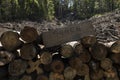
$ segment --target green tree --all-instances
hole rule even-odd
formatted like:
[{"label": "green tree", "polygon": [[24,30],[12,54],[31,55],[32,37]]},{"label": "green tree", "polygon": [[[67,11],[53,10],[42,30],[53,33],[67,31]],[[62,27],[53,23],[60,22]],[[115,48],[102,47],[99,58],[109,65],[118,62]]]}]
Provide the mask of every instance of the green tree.
[{"label": "green tree", "polygon": [[18,0],[11,0],[11,16],[13,20],[17,18],[18,16],[18,10],[20,6],[18,4]]},{"label": "green tree", "polygon": [[54,13],[54,7],[53,0],[47,0],[47,20],[48,20],[52,21],[50,20],[54,19],[54,15],[55,11]]},{"label": "green tree", "polygon": [[0,11],[1,17],[1,19],[6,20],[10,20],[11,18],[11,5],[10,0],[1,0],[1,5],[0,9],[1,13]]}]

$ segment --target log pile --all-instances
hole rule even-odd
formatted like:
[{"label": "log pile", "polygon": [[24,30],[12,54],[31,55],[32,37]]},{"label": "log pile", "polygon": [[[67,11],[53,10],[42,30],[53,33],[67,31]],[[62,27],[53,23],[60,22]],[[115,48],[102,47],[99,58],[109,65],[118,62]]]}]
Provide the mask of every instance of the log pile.
[{"label": "log pile", "polygon": [[38,37],[40,37],[37,32],[35,28],[33,28],[26,26],[28,27],[26,27],[20,31],[20,34],[16,32],[11,31],[7,31],[2,34],[0,38],[1,43],[2,45],[0,48],[0,80],[119,80],[120,78],[120,42],[119,40],[115,42],[112,46],[108,47],[103,44],[99,43],[95,36],[86,36],[84,37],[75,44],[72,46],[68,44],[62,44],[56,47],[49,48],[45,48],[44,45],[38,43]]}]

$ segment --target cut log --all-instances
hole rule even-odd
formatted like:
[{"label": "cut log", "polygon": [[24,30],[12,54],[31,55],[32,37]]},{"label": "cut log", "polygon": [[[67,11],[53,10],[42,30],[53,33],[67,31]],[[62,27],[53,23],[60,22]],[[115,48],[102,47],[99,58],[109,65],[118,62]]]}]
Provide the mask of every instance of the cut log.
[{"label": "cut log", "polygon": [[77,75],[82,76],[89,75],[89,66],[86,64],[82,64],[82,66],[80,66],[77,70],[76,68],[77,74]]},{"label": "cut log", "polygon": [[112,68],[113,66],[112,65],[112,61],[108,58],[106,58],[101,61],[101,66],[104,70],[108,70]]},{"label": "cut log", "polygon": [[104,72],[104,74],[106,78],[106,80],[119,80],[119,78],[117,72],[115,68],[112,68]]},{"label": "cut log", "polygon": [[15,32],[9,31],[5,32],[1,35],[1,36],[0,40],[2,45],[6,50],[11,51],[15,50],[17,47],[21,45],[21,41],[19,39],[19,34]]},{"label": "cut log", "polygon": [[73,47],[70,45],[63,45],[61,48],[60,54],[65,58],[67,58],[72,57],[73,53]]},{"label": "cut log", "polygon": [[72,68],[76,69],[81,68],[79,67],[83,64],[81,60],[77,57],[74,57],[70,59],[69,63]]},{"label": "cut log", "polygon": [[32,27],[27,26],[26,25],[22,31],[21,29],[20,36],[21,38],[28,43],[35,41],[38,37],[38,34],[36,29]]},{"label": "cut log", "polygon": [[55,73],[51,72],[49,75],[49,80],[65,80],[63,75],[59,73]]},{"label": "cut log", "polygon": [[64,74],[65,80],[73,80],[75,77],[77,73],[77,71],[71,67],[66,67],[64,71]]},{"label": "cut log", "polygon": [[32,77],[29,75],[25,75],[19,80],[32,80]]},{"label": "cut log", "polygon": [[81,41],[81,42],[84,46],[85,47],[90,47],[94,45],[97,41],[96,37],[94,36],[86,36],[82,38]]},{"label": "cut log", "polygon": [[85,51],[85,50],[84,46],[80,43],[79,44],[75,44],[74,46],[74,50],[77,56],[78,55],[79,55]]},{"label": "cut log", "polygon": [[107,54],[107,47],[106,49],[105,45],[98,43],[96,44],[92,47],[91,53],[93,58],[97,60],[102,60],[106,58]]},{"label": "cut log", "polygon": [[6,66],[0,66],[0,79],[2,80],[4,78],[8,78],[9,73],[8,72],[8,65],[4,65]]},{"label": "cut log", "polygon": [[49,74],[50,71],[51,73],[51,66],[50,68],[51,64],[44,64],[43,66],[43,70],[47,73],[45,74]]},{"label": "cut log", "polygon": [[111,58],[113,61],[113,63],[120,65],[120,54],[113,54],[112,53]]},{"label": "cut log", "polygon": [[[46,48],[47,47],[51,47],[63,44],[67,42],[79,40],[83,37],[86,36],[91,35],[95,35],[95,33],[92,23],[90,21],[86,20],[87,21],[84,21],[75,25],[76,24],[71,24],[65,25],[67,26],[63,28],[60,28],[48,31],[49,32],[43,32],[42,34],[43,42]],[[70,27],[66,27],[68,26]]]},{"label": "cut log", "polygon": [[100,68],[100,62],[93,60],[92,59],[89,63],[90,71],[98,71]]},{"label": "cut log", "polygon": [[49,80],[47,76],[45,75],[38,75],[36,80]]},{"label": "cut log", "polygon": [[8,80],[20,80],[20,77],[16,76],[9,76],[10,77],[6,80],[10,79]]},{"label": "cut log", "polygon": [[32,44],[24,44],[22,48],[20,48],[20,52],[21,58],[26,60],[30,60],[36,57],[37,53],[37,51],[34,45]]},{"label": "cut log", "polygon": [[49,52],[45,51],[41,53],[40,59],[42,64],[50,64],[52,61],[52,54]]},{"label": "cut log", "polygon": [[6,51],[0,51],[0,66],[3,66],[11,62],[15,57],[13,54],[13,53]]},{"label": "cut log", "polygon": [[58,73],[62,73],[64,69],[64,63],[63,62],[59,60],[56,60],[51,63],[51,68],[53,72]]},{"label": "cut log", "polygon": [[80,42],[79,44],[75,44],[75,46],[74,50],[76,55],[79,56],[80,60],[84,63],[89,62],[91,58],[91,56],[89,52],[87,50]]},{"label": "cut log", "polygon": [[100,80],[104,79],[104,71],[101,69],[97,70],[99,71],[92,71],[90,72],[90,76],[91,80]]},{"label": "cut log", "polygon": [[26,71],[28,74],[32,74],[31,73],[36,71],[37,74],[42,74],[43,73],[43,69],[40,67],[41,61],[39,60],[34,61],[30,60],[29,59],[28,64],[30,67],[26,69]]},{"label": "cut log", "polygon": [[80,60],[84,63],[88,63],[90,61],[91,57],[90,53],[89,53],[87,50],[83,52],[78,56]]},{"label": "cut log", "polygon": [[84,80],[85,79],[84,76],[82,76],[76,75],[74,79],[72,80]]},{"label": "cut log", "polygon": [[24,61],[20,59],[16,60],[15,60],[10,63],[8,69],[9,74],[12,76],[19,76],[23,74],[26,70],[27,66],[27,63]]},{"label": "cut log", "polygon": [[116,53],[120,53],[120,41],[116,41],[111,47],[110,46],[111,52]]}]

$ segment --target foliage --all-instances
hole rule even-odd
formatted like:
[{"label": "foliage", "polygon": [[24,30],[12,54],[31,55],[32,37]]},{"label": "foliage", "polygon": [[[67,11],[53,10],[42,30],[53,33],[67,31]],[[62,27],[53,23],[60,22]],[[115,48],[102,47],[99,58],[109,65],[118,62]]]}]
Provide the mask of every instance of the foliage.
[{"label": "foliage", "polygon": [[26,20],[24,19],[31,20],[48,20],[50,21],[56,18],[61,19],[68,19],[72,20],[79,19],[84,19],[89,18],[94,15],[97,14],[99,14],[115,10],[116,9],[120,9],[120,0],[0,0],[0,21],[4,21],[21,20]]}]

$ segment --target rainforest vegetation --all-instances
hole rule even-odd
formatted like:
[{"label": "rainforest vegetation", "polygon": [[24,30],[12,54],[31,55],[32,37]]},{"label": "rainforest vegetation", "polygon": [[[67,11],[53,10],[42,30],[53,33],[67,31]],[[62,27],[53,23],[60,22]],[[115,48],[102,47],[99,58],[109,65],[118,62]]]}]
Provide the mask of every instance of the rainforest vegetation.
[{"label": "rainforest vegetation", "polygon": [[120,9],[120,0],[0,0],[0,21],[7,21],[24,20],[32,20],[36,21],[36,20],[40,21],[43,20],[47,20],[49,21],[57,19],[61,20],[63,19],[74,20],[78,19],[81,20],[89,18],[97,14],[100,14],[113,11],[117,9]]}]

